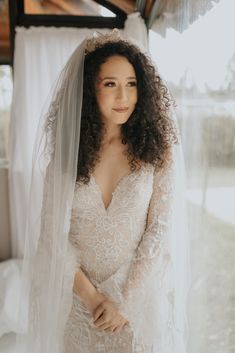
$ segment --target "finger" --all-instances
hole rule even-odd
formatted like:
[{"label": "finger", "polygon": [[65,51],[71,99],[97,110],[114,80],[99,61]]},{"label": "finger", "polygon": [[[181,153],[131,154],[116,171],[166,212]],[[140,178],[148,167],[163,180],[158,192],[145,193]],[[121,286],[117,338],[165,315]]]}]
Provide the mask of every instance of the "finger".
[{"label": "finger", "polygon": [[113,329],[113,334],[116,335],[118,335],[119,331],[118,332],[119,327],[116,327],[114,331]]},{"label": "finger", "polygon": [[105,324],[102,325],[97,328],[99,330],[109,330],[110,328],[110,324],[105,323]]},{"label": "finger", "polygon": [[97,327],[100,327],[101,325],[106,324],[108,323],[106,318],[105,318],[103,314],[98,320],[95,320],[97,321],[93,324]]},{"label": "finger", "polygon": [[97,309],[96,309],[94,314],[93,317],[93,322],[95,322],[103,313],[105,309],[100,305],[99,305]]},{"label": "finger", "polygon": [[112,332],[117,326],[115,325],[110,325],[112,326],[108,325],[110,326],[104,330]]},{"label": "finger", "polygon": [[123,325],[118,325],[120,326],[117,326],[113,332],[116,334],[118,334],[122,331]]},{"label": "finger", "polygon": [[122,325],[122,331],[124,329],[127,324],[126,323],[125,321]]},{"label": "finger", "polygon": [[111,328],[112,334],[118,326],[117,325],[113,325]]}]

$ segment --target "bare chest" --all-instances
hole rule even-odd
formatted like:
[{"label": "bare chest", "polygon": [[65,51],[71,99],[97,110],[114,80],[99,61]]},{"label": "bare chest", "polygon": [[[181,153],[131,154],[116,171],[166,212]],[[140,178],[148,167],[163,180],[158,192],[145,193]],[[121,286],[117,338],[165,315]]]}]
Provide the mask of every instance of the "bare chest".
[{"label": "bare chest", "polygon": [[101,192],[102,197],[105,208],[107,209],[112,200],[112,197],[115,190],[121,179],[130,174],[131,174],[131,170],[128,161],[127,156],[123,152],[125,151],[120,149],[110,149],[103,152],[100,158],[100,162],[96,166],[94,171],[92,175],[95,181]]}]

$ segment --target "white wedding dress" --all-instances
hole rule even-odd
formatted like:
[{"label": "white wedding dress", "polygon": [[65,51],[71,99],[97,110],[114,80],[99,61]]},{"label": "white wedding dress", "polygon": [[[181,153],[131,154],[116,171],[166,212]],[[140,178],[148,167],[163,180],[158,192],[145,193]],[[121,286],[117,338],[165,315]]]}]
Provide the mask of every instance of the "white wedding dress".
[{"label": "white wedding dress", "polygon": [[92,174],[88,184],[76,183],[69,237],[71,249],[77,254],[78,263],[94,285],[102,292],[116,302],[122,314],[130,321],[118,335],[111,335],[110,332],[99,331],[92,325],[91,316],[89,312],[74,292],[72,307],[65,327],[64,338],[64,353],[149,353],[153,352],[152,344],[136,342],[135,334],[143,329],[148,330],[148,325],[154,325],[157,339],[161,340],[160,333],[158,339],[157,305],[156,291],[154,292],[155,308],[153,308],[152,277],[159,275],[159,293],[161,293],[161,278],[170,260],[166,245],[171,198],[171,164],[168,160],[167,167],[157,172],[151,164],[143,164],[141,168],[122,178],[116,187],[109,205],[106,210],[100,189]]}]

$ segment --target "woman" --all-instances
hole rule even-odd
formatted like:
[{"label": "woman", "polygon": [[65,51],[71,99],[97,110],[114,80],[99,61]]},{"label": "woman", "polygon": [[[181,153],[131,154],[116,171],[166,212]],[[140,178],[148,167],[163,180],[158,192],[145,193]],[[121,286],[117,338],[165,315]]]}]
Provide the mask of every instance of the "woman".
[{"label": "woman", "polygon": [[[37,315],[31,310],[32,320],[40,326],[34,326],[31,337],[37,332],[40,338],[37,352],[55,352],[74,353],[86,353],[105,352],[111,353],[184,352],[183,334],[180,320],[174,323],[174,285],[170,269],[174,263],[174,244],[171,234],[173,205],[175,205],[173,197],[175,187],[176,163],[174,148],[178,143],[177,132],[169,111],[171,101],[166,88],[148,57],[129,41],[122,39],[117,31],[86,40],[81,47],[81,52],[75,52],[67,65],[46,119],[47,149],[49,160],[45,181],[40,236],[34,270],[32,274],[33,278],[39,273],[44,275],[32,286],[30,301],[37,303]],[[72,209],[68,244],[65,237],[68,227],[69,203]],[[73,284],[73,299],[69,302],[71,283]],[[50,334],[45,326],[50,320]],[[48,314],[49,304],[55,308]],[[61,336],[56,342],[59,331]]]}]

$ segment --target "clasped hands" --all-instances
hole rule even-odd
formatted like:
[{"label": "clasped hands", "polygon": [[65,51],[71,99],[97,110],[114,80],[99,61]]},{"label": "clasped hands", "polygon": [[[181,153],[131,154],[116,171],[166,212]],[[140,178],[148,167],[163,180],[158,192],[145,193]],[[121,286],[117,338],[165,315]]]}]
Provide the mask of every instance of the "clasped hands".
[{"label": "clasped hands", "polygon": [[128,322],[119,312],[117,307],[115,303],[110,300],[103,294],[97,291],[88,300],[85,304],[91,313],[94,326],[100,331],[104,330],[110,332],[114,334],[118,334],[124,327]]},{"label": "clasped hands", "polygon": [[102,330],[109,331],[114,334],[119,333],[128,322],[119,312],[117,307],[115,303],[113,302],[102,293],[99,292],[89,279],[87,275],[83,272],[84,270],[79,267],[75,273],[73,290],[80,298],[90,313],[92,317],[93,323],[97,330]]}]

